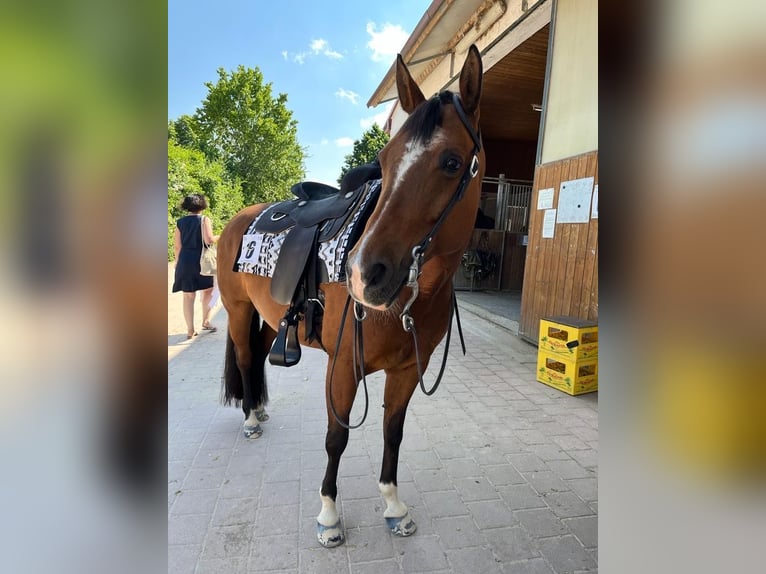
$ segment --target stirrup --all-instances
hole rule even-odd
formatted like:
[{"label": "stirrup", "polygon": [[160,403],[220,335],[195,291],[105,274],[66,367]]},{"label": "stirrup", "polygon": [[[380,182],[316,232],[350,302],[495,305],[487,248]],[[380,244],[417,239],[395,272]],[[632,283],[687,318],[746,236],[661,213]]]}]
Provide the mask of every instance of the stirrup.
[{"label": "stirrup", "polygon": [[301,349],[298,339],[297,329],[299,320],[298,314],[290,308],[286,314],[280,322],[278,331],[268,357],[269,362],[273,365],[288,367],[296,365],[301,360]]}]

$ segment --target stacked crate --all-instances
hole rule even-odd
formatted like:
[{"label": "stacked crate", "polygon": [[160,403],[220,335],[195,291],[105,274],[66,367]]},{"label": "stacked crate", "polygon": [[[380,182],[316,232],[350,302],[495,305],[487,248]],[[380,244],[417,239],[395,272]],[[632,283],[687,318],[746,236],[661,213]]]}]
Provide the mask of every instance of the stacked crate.
[{"label": "stacked crate", "polygon": [[598,390],[598,322],[558,316],[541,319],[538,347],[537,380],[571,395],[577,395]]}]

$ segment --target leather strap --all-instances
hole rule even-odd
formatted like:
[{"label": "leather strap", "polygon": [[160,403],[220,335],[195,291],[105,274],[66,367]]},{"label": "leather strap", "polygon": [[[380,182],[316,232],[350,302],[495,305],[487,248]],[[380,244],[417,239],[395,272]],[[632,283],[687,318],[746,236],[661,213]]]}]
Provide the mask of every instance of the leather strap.
[{"label": "leather strap", "polygon": [[316,235],[318,231],[316,227],[305,228],[296,226],[285,238],[280,251],[280,258],[289,261],[290,265],[277,265],[272,277],[270,290],[272,298],[278,303],[284,305],[289,305],[292,301],[301,276],[305,268],[310,255],[314,249]]}]

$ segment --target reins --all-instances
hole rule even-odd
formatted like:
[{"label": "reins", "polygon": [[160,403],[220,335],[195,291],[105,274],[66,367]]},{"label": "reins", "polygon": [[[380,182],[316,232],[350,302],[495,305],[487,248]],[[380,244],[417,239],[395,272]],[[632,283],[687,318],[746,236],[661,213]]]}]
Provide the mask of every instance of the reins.
[{"label": "reins", "polygon": [[[424,255],[434,237],[454,207],[463,197],[468,184],[479,172],[478,154],[481,149],[481,139],[469,122],[457,93],[453,93],[453,104],[460,119],[473,141],[474,145],[470,162],[466,167],[456,190],[449,202],[430,231],[419,244],[412,249],[413,261],[409,269],[407,279],[404,285],[411,289],[411,295],[404,307],[400,317],[404,331],[412,333],[417,368],[419,385],[423,393],[427,396],[433,395],[440,385],[445,369],[450,344],[453,318],[457,317],[457,322],[462,351],[465,356],[466,350],[454,287],[452,288],[449,322],[442,361],[438,375],[430,390],[426,390],[424,382],[414,318],[409,312],[419,293],[418,280],[421,274]],[[354,302],[354,340],[352,348],[354,378],[358,376],[357,389],[360,381],[363,383],[365,398],[364,412],[359,423],[352,425],[341,420],[336,410],[332,394],[332,385],[337,357],[339,351],[349,306],[352,299],[350,293],[345,304],[338,333],[328,386],[329,402],[333,414],[337,422],[346,429],[359,428],[364,422],[368,413],[369,399],[364,367],[363,334],[361,324],[367,316],[362,304]],[[357,368],[357,350],[360,360]]]}]

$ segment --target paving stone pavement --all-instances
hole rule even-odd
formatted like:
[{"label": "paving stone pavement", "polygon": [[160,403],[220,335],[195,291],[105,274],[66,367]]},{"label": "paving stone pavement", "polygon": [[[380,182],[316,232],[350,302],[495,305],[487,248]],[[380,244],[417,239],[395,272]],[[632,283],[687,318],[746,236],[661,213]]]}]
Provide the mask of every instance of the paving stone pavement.
[{"label": "paving stone pavement", "polygon": [[[382,458],[382,373],[369,377],[370,411],[364,426],[352,432],[340,466],[338,507],[348,540],[340,547],[325,550],[315,540],[314,524],[321,505],[318,494],[325,467],[324,436],[326,421],[323,386],[326,358],[323,352],[307,349],[300,364],[289,369],[267,366],[270,418],[260,439],[248,440],[242,435],[242,410],[218,404],[225,343],[226,314],[219,305],[212,318],[219,332],[205,333],[186,343],[179,296],[169,296],[168,435],[168,572],[172,574],[307,573],[391,574],[396,573],[537,574],[591,572],[597,571],[597,474],[598,422],[596,393],[573,398],[535,381],[536,348],[469,312],[461,313],[468,352],[464,358],[454,342],[442,386],[431,398],[416,391],[407,414],[399,466],[399,493],[417,523],[418,531],[410,538],[394,538],[386,528],[382,515],[385,505],[376,486]],[[352,416],[360,416],[364,401],[360,391]]]}]

